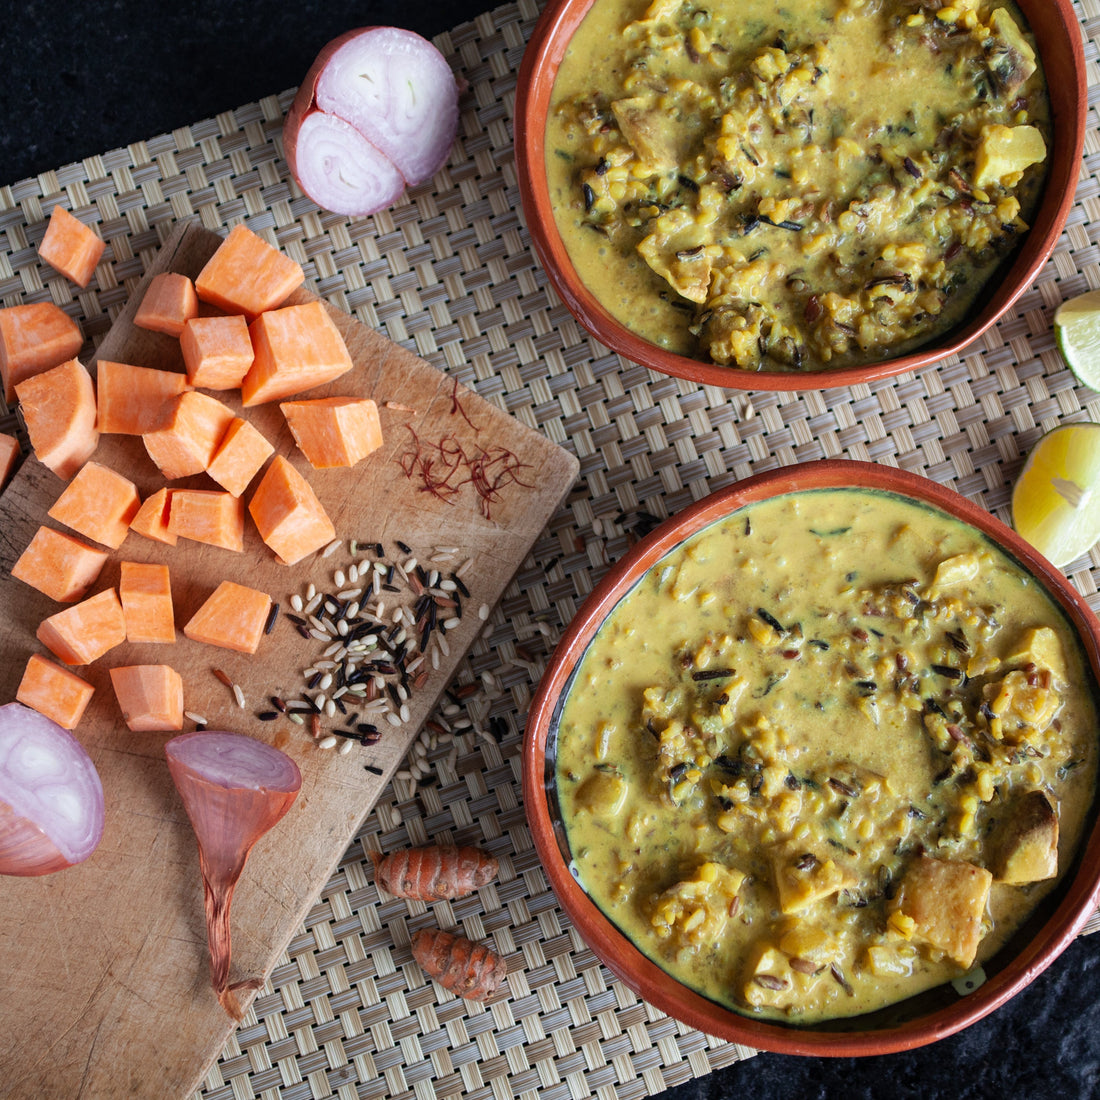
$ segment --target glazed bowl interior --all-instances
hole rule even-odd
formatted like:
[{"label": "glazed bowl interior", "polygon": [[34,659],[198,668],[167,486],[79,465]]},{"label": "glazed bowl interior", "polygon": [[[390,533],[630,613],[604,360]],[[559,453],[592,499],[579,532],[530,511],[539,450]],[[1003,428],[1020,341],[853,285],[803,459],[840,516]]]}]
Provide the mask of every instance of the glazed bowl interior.
[{"label": "glazed bowl interior", "polygon": [[701,361],[656,346],[625,327],[599,301],[577,273],[557,228],[547,176],[545,138],[554,83],[569,42],[595,0],[549,0],[526,48],[517,83],[514,131],[518,180],[526,222],[539,259],[553,287],[572,314],[598,340],[631,361],[658,372],[709,385],[740,390],[807,390],[863,383],[916,370],[965,349],[991,327],[1032,284],[1056,244],[1074,200],[1085,131],[1087,97],[1081,29],[1070,0],[1017,0],[1036,39],[1047,77],[1053,129],[1053,147],[1048,152],[1048,173],[1040,203],[1022,243],[988,282],[987,287],[961,324],[915,351],[869,364],[818,371],[752,371]]},{"label": "glazed bowl interior", "polygon": [[558,900],[589,947],[618,978],[656,1008],[705,1033],[777,1053],[840,1056],[881,1054],[914,1048],[950,1035],[989,1014],[1019,991],[1052,962],[1078,934],[1100,899],[1100,832],[1095,794],[1074,860],[1059,882],[1006,945],[983,965],[985,983],[963,996],[950,982],[878,1011],[806,1027],[735,1012],[683,985],[643,953],[600,909],[571,872],[571,853],[556,789],[557,732],[563,705],[586,650],[610,614],[653,565],[693,535],[749,505],[778,496],[810,490],[852,488],[880,490],[942,511],[985,535],[1036,578],[1069,619],[1096,683],[1100,683],[1100,623],[1065,577],[997,519],[961,495],[915,474],[864,462],[824,460],[757,475],[710,496],[660,526],[614,566],[588,598],[558,646],[541,681],[529,715],[524,744],[523,781],[526,814],[541,861]]}]

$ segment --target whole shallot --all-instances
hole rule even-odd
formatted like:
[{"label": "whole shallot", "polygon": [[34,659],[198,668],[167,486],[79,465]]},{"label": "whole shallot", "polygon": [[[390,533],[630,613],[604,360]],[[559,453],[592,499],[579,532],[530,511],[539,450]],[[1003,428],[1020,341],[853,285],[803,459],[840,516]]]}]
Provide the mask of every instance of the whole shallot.
[{"label": "whole shallot", "polygon": [[301,775],[297,766],[286,754],[264,742],[242,735],[219,730],[184,734],[167,742],[165,748],[169,769],[197,837],[204,894],[212,985],[222,1006],[233,1019],[239,1020],[243,1014],[237,992],[258,989],[263,979],[253,978],[230,984],[231,942],[229,916],[234,889],[254,844],[284,816],[294,802],[301,787]]}]

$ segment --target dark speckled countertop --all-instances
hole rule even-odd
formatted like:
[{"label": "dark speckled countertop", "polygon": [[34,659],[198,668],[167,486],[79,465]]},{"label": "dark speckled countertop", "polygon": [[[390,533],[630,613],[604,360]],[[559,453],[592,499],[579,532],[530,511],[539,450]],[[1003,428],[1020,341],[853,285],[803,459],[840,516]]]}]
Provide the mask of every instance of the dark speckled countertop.
[{"label": "dark speckled countertop", "polygon": [[[150,0],[87,0],[71,4],[1,1],[0,15],[0,185],[202,119],[296,85],[322,44],[345,29],[374,23],[403,25],[429,37],[491,8],[480,0],[426,0],[412,5],[394,0],[303,0],[295,5],[268,0],[158,3]],[[1075,941],[1059,960],[1011,1003],[959,1035],[910,1053],[866,1059],[809,1059],[765,1054],[664,1093],[666,1100],[707,1100],[744,1095],[754,1098],[871,1097],[1100,1097],[1100,935]]]}]

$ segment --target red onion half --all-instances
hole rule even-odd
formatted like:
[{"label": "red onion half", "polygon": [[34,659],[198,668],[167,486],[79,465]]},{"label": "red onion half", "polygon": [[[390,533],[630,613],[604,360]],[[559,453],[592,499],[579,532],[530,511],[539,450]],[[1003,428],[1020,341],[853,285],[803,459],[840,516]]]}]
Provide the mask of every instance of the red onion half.
[{"label": "red onion half", "polygon": [[0,707],[0,874],[19,876],[45,875],[87,860],[99,843],[104,829],[105,807],[102,783],[92,760],[73,735],[44,715],[15,701]]},{"label": "red onion half", "polygon": [[348,32],[325,45],[304,79],[289,110],[283,130],[285,152],[290,170],[304,192],[323,208],[349,217],[364,216],[393,204],[407,185],[414,185],[432,176],[446,161],[457,132],[459,86],[445,58],[430,42],[413,32],[396,27],[367,27]]},{"label": "red onion half", "polygon": [[234,889],[254,844],[286,814],[301,788],[301,774],[296,764],[285,753],[257,739],[231,732],[207,731],[181,735],[168,741],[165,746],[169,769],[197,837],[204,896],[212,985],[223,1008],[237,1021],[243,1013],[236,992],[258,989],[263,980],[257,977],[229,984],[231,944],[229,916]]}]

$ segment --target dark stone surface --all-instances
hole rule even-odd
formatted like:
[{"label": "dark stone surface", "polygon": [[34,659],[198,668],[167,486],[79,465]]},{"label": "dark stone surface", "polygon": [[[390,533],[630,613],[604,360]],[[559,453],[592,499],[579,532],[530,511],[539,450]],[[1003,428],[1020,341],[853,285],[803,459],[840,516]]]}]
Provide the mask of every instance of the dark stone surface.
[{"label": "dark stone surface", "polygon": [[[390,0],[310,0],[296,4],[272,0],[180,0],[174,3],[98,0],[67,4],[0,1],[0,185],[185,125],[297,85],[322,44],[342,31],[373,23],[402,25],[430,37],[491,7],[477,0],[422,0],[414,5]],[[1079,940],[1014,1001],[959,1035],[913,1052],[869,1059],[794,1058],[767,1054],[668,1091],[666,1100],[713,1100],[745,1094],[754,1098],[876,1097],[1015,1098],[1100,1096],[1100,935]]]}]

